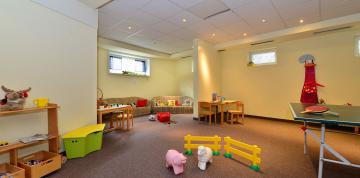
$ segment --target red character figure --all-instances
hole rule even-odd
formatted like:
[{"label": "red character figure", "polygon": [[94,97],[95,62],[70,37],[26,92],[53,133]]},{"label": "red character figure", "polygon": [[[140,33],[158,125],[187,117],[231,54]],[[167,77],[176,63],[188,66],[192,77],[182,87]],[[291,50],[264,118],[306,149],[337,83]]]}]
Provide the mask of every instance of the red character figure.
[{"label": "red character figure", "polygon": [[316,64],[314,64],[314,57],[311,55],[304,55],[300,57],[299,61],[305,63],[305,79],[304,84],[302,89],[301,100],[299,100],[303,103],[314,103],[312,104],[318,103],[317,86],[325,87],[323,85],[319,84],[316,82],[315,73],[315,68]]}]

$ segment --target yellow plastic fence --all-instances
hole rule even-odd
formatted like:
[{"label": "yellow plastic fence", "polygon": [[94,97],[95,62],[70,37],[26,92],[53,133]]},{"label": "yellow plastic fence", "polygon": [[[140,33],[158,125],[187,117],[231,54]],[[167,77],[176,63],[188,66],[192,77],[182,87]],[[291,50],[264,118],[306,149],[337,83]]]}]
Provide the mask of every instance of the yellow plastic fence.
[{"label": "yellow plastic fence", "polygon": [[[260,169],[259,165],[261,161],[259,154],[261,153],[261,149],[257,146],[255,145],[251,145],[235,140],[230,137],[224,137],[224,141],[225,143],[224,148],[226,152],[224,156],[227,158],[231,158],[232,157],[232,153],[242,157],[251,161],[252,162],[252,166],[251,164],[250,168],[256,171],[259,171]],[[233,147],[233,145],[240,148],[245,150],[250,151],[250,154]]]},{"label": "yellow plastic fence", "polygon": [[[218,155],[220,154],[219,150],[221,149],[221,145],[218,143],[221,142],[221,137],[220,137],[216,135],[212,137],[208,136],[192,136],[189,134],[185,136],[184,139],[186,143],[184,145],[185,150],[185,154],[190,155],[192,154],[192,150],[190,149],[197,149],[201,144],[201,146],[205,146],[211,148],[213,151],[213,155]],[[209,143],[193,143],[194,141],[199,142],[211,142]]]}]

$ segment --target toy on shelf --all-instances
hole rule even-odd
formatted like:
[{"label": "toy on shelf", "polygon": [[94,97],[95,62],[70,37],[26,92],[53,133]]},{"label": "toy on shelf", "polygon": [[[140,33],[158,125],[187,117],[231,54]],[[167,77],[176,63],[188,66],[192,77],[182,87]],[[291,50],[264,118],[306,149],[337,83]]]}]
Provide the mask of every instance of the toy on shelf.
[{"label": "toy on shelf", "polygon": [[[232,154],[234,154],[249,160],[253,163],[252,164],[250,167],[252,169],[256,171],[259,171],[260,169],[259,165],[261,160],[259,156],[260,152],[261,154],[261,150],[258,146],[254,145],[251,145],[235,140],[230,137],[224,137],[224,144],[225,142],[224,148],[226,151],[227,152],[223,155],[227,158],[232,158]],[[250,154],[233,147],[233,145],[243,149],[251,152]]]},{"label": "toy on shelf", "polygon": [[0,147],[3,146],[7,146],[9,143],[6,141],[0,141]]},{"label": "toy on shelf", "polygon": [[[205,146],[210,148],[215,151],[213,151],[213,155],[220,155],[219,149],[220,151],[221,145],[218,143],[221,142],[221,137],[219,137],[216,135],[212,137],[208,136],[192,136],[189,134],[185,136],[184,139],[186,143],[184,144],[185,152],[186,155],[192,155],[192,150],[190,149],[195,149],[199,147],[200,146]],[[193,141],[206,142],[213,142],[211,143],[192,143]]]},{"label": "toy on shelf", "polygon": [[28,89],[16,91],[9,89],[4,86],[1,86],[2,89],[5,93],[5,98],[1,100],[0,105],[0,111],[8,111],[19,110],[23,109],[25,101],[25,100],[28,96],[28,92],[32,89],[29,87]]},{"label": "toy on shelf", "polygon": [[170,149],[172,150],[168,150],[165,157],[166,161],[166,168],[172,167],[174,171],[175,175],[177,175],[184,172],[184,167],[187,158],[181,153],[180,153],[176,150]]},{"label": "toy on shelf", "polygon": [[36,98],[38,99],[34,99],[33,102],[36,106],[42,108],[48,106],[49,100],[50,99],[44,98]]},{"label": "toy on shelf", "polygon": [[211,149],[209,147],[199,146],[198,149],[198,167],[202,170],[206,170],[206,166],[207,162],[208,162],[212,163],[213,159],[212,161],[212,154],[213,154]]}]

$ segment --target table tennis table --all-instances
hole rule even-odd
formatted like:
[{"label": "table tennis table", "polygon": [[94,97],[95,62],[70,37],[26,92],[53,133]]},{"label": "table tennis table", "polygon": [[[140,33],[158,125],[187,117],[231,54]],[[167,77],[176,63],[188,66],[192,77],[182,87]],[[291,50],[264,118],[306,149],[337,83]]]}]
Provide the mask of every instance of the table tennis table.
[{"label": "table tennis table", "polygon": [[[331,105],[322,105],[329,108],[329,111],[333,112],[338,113],[338,116],[330,114],[322,113],[301,113],[306,107],[314,105],[314,104],[290,103],[290,107],[294,120],[305,122],[302,128],[304,132],[304,154],[307,154],[307,135],[312,136],[316,141],[320,143],[319,167],[318,170],[318,178],[322,178],[323,172],[323,166],[324,162],[328,162],[338,164],[354,167],[360,168],[360,165],[354,164],[349,161],[339,153],[325,143],[325,135],[326,125],[339,125],[360,126],[360,106]],[[307,123],[317,123],[321,124],[321,134],[320,138],[307,127]],[[341,161],[336,160],[328,159],[324,157],[324,148],[328,151],[333,155]]]}]

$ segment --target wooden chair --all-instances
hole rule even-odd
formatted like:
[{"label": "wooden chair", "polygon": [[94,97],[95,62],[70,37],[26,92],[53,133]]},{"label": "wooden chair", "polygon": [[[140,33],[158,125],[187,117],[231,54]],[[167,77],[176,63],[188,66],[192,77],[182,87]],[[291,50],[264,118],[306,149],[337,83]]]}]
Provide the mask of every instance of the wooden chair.
[{"label": "wooden chair", "polygon": [[216,122],[216,113],[211,110],[212,105],[210,104],[212,103],[206,102],[198,102],[198,106],[199,122],[200,120],[200,119],[203,115],[205,118],[205,120],[208,116],[209,120],[209,125],[211,125],[212,117],[212,115],[215,115],[215,124]]},{"label": "wooden chair", "polygon": [[134,123],[134,110],[131,106],[127,106],[126,109],[125,107],[122,113],[118,115],[118,121],[122,120],[121,121],[121,127],[123,130],[125,125],[124,121],[126,118],[127,123],[127,127],[126,130],[129,130],[130,128],[130,119],[131,121],[131,127],[133,127]]},{"label": "wooden chair", "polygon": [[[119,127],[119,123],[117,121],[117,117],[123,112],[112,112],[114,113],[110,113],[110,120],[109,118],[110,124],[110,128],[115,129],[121,128]],[[115,125],[116,125],[114,128],[114,122],[115,120]]]},{"label": "wooden chair", "polygon": [[[230,119],[231,124],[233,124],[234,119],[236,116],[236,121],[239,122],[240,114],[242,119],[242,124],[244,124],[244,104],[242,102],[238,101],[237,103],[236,101],[236,110],[230,110],[226,111],[228,112],[227,114],[227,118]],[[240,109],[241,107],[241,111]]]}]

